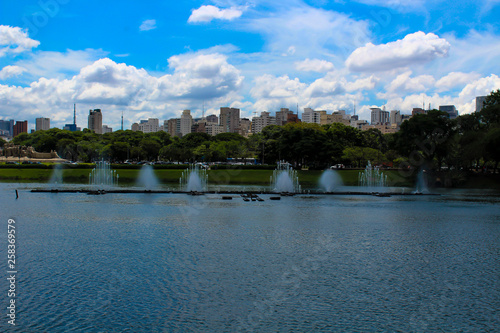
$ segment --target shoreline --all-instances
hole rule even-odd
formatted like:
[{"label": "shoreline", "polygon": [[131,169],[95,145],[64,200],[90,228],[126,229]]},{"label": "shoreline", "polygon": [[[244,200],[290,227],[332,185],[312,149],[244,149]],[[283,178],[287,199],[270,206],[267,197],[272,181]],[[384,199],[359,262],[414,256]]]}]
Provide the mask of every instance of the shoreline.
[{"label": "shoreline", "polygon": [[[500,174],[467,174],[450,171],[442,171],[434,174],[428,179],[428,188],[500,189]],[[214,186],[225,185],[268,186],[273,170],[259,169],[252,169],[223,168],[207,171],[209,184]],[[0,182],[7,183],[17,182],[22,183],[36,183],[45,184],[49,183],[55,169],[49,168],[39,168],[28,166],[6,167],[0,168]],[[64,184],[87,185],[91,168],[81,168],[66,167],[59,170]],[[415,187],[417,175],[414,173],[406,177],[398,170],[381,170],[387,177],[388,187]],[[160,168],[155,168],[154,172],[159,183],[165,185],[178,184],[182,173],[186,169]],[[319,170],[297,170],[299,181],[303,188],[316,188],[323,171]],[[134,185],[139,176],[140,168],[115,168],[119,178],[119,186],[125,187]],[[358,175],[361,169],[342,169],[336,171],[342,180],[344,186],[358,186]]]}]

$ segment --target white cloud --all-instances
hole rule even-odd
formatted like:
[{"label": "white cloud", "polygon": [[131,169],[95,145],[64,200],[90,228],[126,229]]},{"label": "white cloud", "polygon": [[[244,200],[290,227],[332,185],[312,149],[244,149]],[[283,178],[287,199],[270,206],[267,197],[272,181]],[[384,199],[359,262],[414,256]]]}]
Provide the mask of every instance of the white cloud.
[{"label": "white cloud", "polygon": [[174,70],[174,74],[163,76],[160,80],[159,94],[163,96],[167,93],[170,97],[179,98],[190,98],[199,100],[203,100],[220,97],[228,93],[239,89],[243,80],[239,70],[227,63],[227,56],[216,53],[214,54],[190,54],[178,56],[174,56],[169,59],[169,67]]},{"label": "white cloud", "polygon": [[233,20],[239,17],[243,14],[242,10],[234,7],[227,9],[221,9],[217,7],[210,5],[204,5],[197,9],[193,10],[188,20],[189,23],[206,23],[210,22],[214,19],[227,20]]},{"label": "white cloud", "polygon": [[[41,78],[33,82],[27,87],[0,85],[0,105],[3,105],[5,114],[16,114],[27,119],[32,119],[36,116],[49,116],[58,112],[66,111],[67,117],[53,124],[59,126],[71,120],[71,107],[73,102],[84,108],[101,108],[106,111],[107,119],[104,123],[117,127],[121,111],[128,111],[134,114],[141,112],[149,112],[159,118],[169,119],[175,111],[190,107],[202,98],[209,104],[215,101],[229,104],[242,98],[237,95],[243,79],[238,69],[227,63],[226,57],[219,54],[186,54],[169,58],[169,64],[174,73],[156,77],[152,76],[143,69],[121,63],[117,63],[108,58],[103,58],[82,68],[79,73],[68,79],[54,78]],[[78,119],[86,119],[86,114],[79,112]],[[128,117],[136,119],[132,114]]]},{"label": "white cloud", "polygon": [[0,25],[0,57],[4,56],[9,53],[18,54],[26,51],[30,51],[32,48],[36,48],[40,43],[40,42],[29,38],[27,32],[22,30],[18,27],[14,27],[2,25]]},{"label": "white cloud", "polygon": [[293,105],[297,103],[303,91],[306,87],[306,84],[302,83],[298,78],[291,79],[286,75],[279,77],[277,77],[267,74],[254,78],[254,83],[253,88],[249,91],[256,101],[254,104],[254,111],[261,111],[270,110],[279,106],[277,105]]},{"label": "white cloud", "polygon": [[332,79],[328,77],[318,79],[311,84],[304,92],[306,97],[309,98],[327,97],[331,97],[345,93],[345,79],[338,80],[336,79]]},{"label": "white cloud", "polygon": [[434,85],[435,81],[434,77],[430,75],[422,75],[414,77],[411,77],[412,71],[407,71],[397,76],[386,88],[387,92],[392,93],[396,92],[400,93],[417,92],[425,91],[429,89]]},{"label": "white cloud", "polygon": [[157,28],[156,25],[156,20],[152,19],[147,20],[143,21],[139,28],[140,31],[147,31],[152,30]]},{"label": "white cloud", "polygon": [[2,80],[13,77],[21,75],[22,73],[26,71],[26,69],[22,67],[18,66],[15,66],[9,65],[1,69],[0,72],[0,79]]},{"label": "white cloud", "polygon": [[334,64],[325,60],[315,59],[310,59],[308,58],[304,60],[299,62],[295,62],[295,68],[300,71],[326,72],[330,71],[334,69]]},{"label": "white cloud", "polygon": [[444,75],[459,70],[463,72],[477,72],[485,75],[498,72],[498,66],[497,64],[500,57],[500,36],[490,31],[479,32],[475,30],[471,30],[466,36],[459,38],[451,34],[445,36],[452,46],[450,50],[449,57],[445,62],[439,64],[434,70]]},{"label": "white cloud", "polygon": [[[468,102],[478,96],[485,96],[490,94],[494,90],[500,89],[500,78],[494,74],[489,75],[491,76],[481,78],[474,81],[466,85],[460,93],[459,97],[462,102]],[[468,110],[463,110],[468,113],[474,110],[472,109]]]},{"label": "white cloud", "polygon": [[402,111],[402,113],[410,113],[413,108],[418,107],[422,107],[423,102],[427,109],[429,102],[432,108],[438,109],[440,105],[455,105],[460,114],[467,114],[475,111],[475,98],[478,96],[482,96],[490,94],[492,90],[500,89],[500,78],[496,75],[493,74],[486,77],[480,78],[465,86],[459,93],[454,95],[446,94],[441,95],[437,93],[429,94],[424,93],[401,96],[396,94],[390,95],[385,106],[389,109],[397,109]]},{"label": "white cloud", "polygon": [[297,78],[292,79],[285,75],[278,77],[267,74],[256,78],[253,87],[250,92],[255,101],[253,109],[257,111],[273,111],[283,107],[295,108],[297,104],[302,108],[309,107],[331,111],[340,109],[351,110],[354,101],[361,102],[364,98],[361,89],[372,89],[378,80],[373,77],[359,79],[353,82],[348,81],[338,73],[331,72],[324,77],[316,80],[308,85],[302,82]]},{"label": "white cloud", "polygon": [[372,76],[365,78],[355,80],[357,81],[351,82],[347,82],[346,85],[346,91],[350,92],[364,90],[373,90],[376,86],[379,81],[379,79],[372,75]]},{"label": "white cloud", "polygon": [[346,54],[351,53],[354,48],[365,44],[369,39],[370,33],[367,21],[356,21],[345,14],[311,7],[302,3],[281,7],[267,13],[241,23],[242,28],[248,31],[262,34],[266,41],[266,47],[270,52],[281,55],[289,50],[290,45],[295,48],[294,54],[297,58],[293,60],[308,58],[322,58],[329,55],[329,61],[339,60]]},{"label": "white cloud", "polygon": [[410,1],[406,0],[355,0],[358,2],[366,4],[391,8],[402,12],[406,12],[410,10],[424,10],[425,6],[425,0],[414,0]]},{"label": "white cloud", "polygon": [[445,91],[450,90],[456,87],[463,86],[477,79],[481,76],[477,73],[452,72],[438,80],[435,85],[438,91]]},{"label": "white cloud", "polygon": [[16,64],[25,68],[28,70],[29,75],[36,78],[43,77],[49,78],[56,77],[63,77],[67,75],[74,75],[80,72],[81,69],[108,55],[108,53],[100,49],[88,49],[84,50],[67,50],[64,52],[55,52],[49,51],[37,52],[32,55],[30,59],[22,60],[16,63]]},{"label": "white cloud", "polygon": [[443,39],[432,33],[426,34],[420,31],[406,36],[404,39],[384,44],[376,45],[369,43],[364,46],[357,49],[349,56],[345,63],[349,70],[360,72],[367,72],[384,71],[412,65],[425,63],[440,57],[446,57],[450,48],[450,43]]}]

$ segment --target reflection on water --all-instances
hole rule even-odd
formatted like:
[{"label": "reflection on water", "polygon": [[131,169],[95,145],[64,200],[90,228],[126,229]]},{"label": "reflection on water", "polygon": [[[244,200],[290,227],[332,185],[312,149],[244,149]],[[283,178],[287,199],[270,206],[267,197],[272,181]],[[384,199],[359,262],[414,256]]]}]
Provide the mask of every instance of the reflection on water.
[{"label": "reflection on water", "polygon": [[[18,220],[19,300],[17,331],[133,331],[387,331],[497,331],[500,325],[497,313],[500,296],[498,285],[500,242],[500,197],[492,193],[453,192],[433,197],[420,196],[380,197],[298,195],[271,202],[268,195],[260,195],[265,201],[246,202],[234,194],[233,200],[222,200],[219,195],[192,196],[176,194],[112,194],[93,196],[83,194],[37,193],[21,190],[17,201],[13,189],[30,185],[1,184],[2,211]],[[6,248],[6,230],[0,227],[2,248]]]}]

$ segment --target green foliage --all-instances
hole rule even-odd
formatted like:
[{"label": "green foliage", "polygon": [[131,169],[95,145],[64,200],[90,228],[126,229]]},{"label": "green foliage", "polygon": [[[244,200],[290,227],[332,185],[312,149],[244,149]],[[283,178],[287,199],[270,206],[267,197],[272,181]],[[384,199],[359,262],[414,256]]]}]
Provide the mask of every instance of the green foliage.
[{"label": "green foliage", "polygon": [[343,154],[343,158],[358,167],[364,167],[370,160],[374,165],[383,163],[387,161],[386,156],[379,150],[368,147],[349,147],[344,150]]}]

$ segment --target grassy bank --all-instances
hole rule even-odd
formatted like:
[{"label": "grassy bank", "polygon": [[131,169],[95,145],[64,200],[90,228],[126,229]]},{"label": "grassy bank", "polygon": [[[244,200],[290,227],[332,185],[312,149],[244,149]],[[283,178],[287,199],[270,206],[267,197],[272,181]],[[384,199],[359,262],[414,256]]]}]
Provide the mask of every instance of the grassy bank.
[{"label": "grassy bank", "polygon": [[[230,169],[208,170],[208,182],[212,185],[251,185],[264,186],[268,185],[274,170]],[[48,183],[54,170],[48,168],[0,168],[0,182],[23,182]],[[463,176],[458,183],[459,188],[483,188],[500,189],[500,175],[494,175],[472,174],[467,177]],[[66,168],[61,170],[64,183],[87,184],[89,179],[90,168]],[[409,176],[403,176],[398,170],[385,170],[384,173],[387,177],[388,186],[401,187],[414,187],[416,182],[416,173]],[[161,184],[177,184],[184,169],[169,169],[160,168],[153,170]],[[311,170],[300,170],[298,173],[299,181],[303,188],[317,187],[323,171]],[[119,184],[124,185],[134,185],[138,177],[140,170],[136,168],[117,168],[116,170],[119,175]],[[361,170],[337,170],[345,186],[358,186],[358,175]],[[445,180],[451,177],[452,173],[435,175],[437,179],[443,180],[441,186],[450,187]]]},{"label": "grassy bank", "polygon": [[[208,180],[209,184],[218,185],[268,185],[274,170],[253,170],[231,169],[208,170]],[[32,182],[45,183],[49,181],[53,172],[53,169],[31,168],[8,168],[4,169],[0,169],[0,181],[7,182]],[[87,184],[88,182],[90,169],[72,168],[62,169],[63,183]],[[177,184],[182,173],[183,169],[155,169],[154,171],[160,183],[167,184]],[[315,171],[302,170],[298,172],[300,184],[304,187],[316,187],[319,183],[322,171]],[[140,170],[127,168],[128,169],[115,169],[119,175],[119,183],[123,185],[133,185],[138,177]],[[413,180],[402,178],[397,171],[386,171],[388,178],[388,182],[390,186],[412,186]],[[358,184],[358,176],[359,170],[340,170],[338,172],[345,185],[354,186]]]}]

